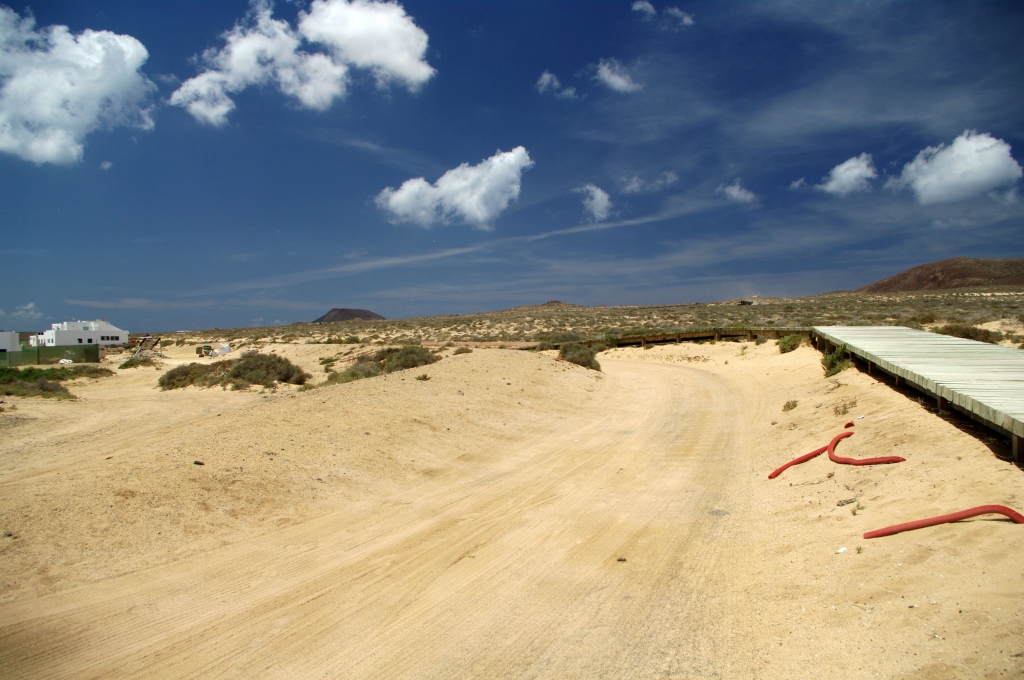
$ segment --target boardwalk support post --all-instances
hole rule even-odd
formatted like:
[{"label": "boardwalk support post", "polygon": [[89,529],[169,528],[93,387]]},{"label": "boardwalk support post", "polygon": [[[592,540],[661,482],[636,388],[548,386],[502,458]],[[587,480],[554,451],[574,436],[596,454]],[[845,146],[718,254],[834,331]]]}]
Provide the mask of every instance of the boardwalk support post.
[{"label": "boardwalk support post", "polygon": [[1019,435],[1013,434],[1011,435],[1012,443],[1012,457],[1014,462],[1017,466],[1024,467],[1024,438]]},{"label": "boardwalk support post", "polygon": [[937,408],[939,412],[944,412],[948,410],[948,403],[946,399],[941,396],[936,395]]}]

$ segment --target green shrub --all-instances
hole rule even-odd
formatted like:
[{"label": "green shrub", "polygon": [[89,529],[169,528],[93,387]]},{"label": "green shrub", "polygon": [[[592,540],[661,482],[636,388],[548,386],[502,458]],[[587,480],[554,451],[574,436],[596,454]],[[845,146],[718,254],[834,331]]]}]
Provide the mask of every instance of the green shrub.
[{"label": "green shrub", "polygon": [[559,353],[559,358],[572,363],[588,368],[599,371],[601,370],[600,365],[595,358],[595,355],[592,349],[584,345],[573,342],[562,344]]},{"label": "green shrub", "polygon": [[998,344],[1003,338],[1003,334],[999,332],[995,332],[985,329],[963,324],[948,324],[943,326],[933,329],[934,332],[954,337],[967,339],[994,344]]},{"label": "green shrub", "polygon": [[36,396],[45,398],[72,399],[76,398],[64,386],[57,382],[40,378],[32,381],[14,380],[0,384],[0,394],[7,396],[31,397]]},{"label": "green shrub", "polygon": [[339,360],[335,357],[329,357],[320,360],[318,365],[326,365],[331,364]]},{"label": "green shrub", "polygon": [[136,357],[134,356],[129,358],[117,367],[120,369],[125,369],[156,366],[156,363],[152,357]]},{"label": "green shrub", "polygon": [[473,349],[466,347],[459,347],[454,350],[453,355],[456,355],[472,353]]},{"label": "green shrub", "polygon": [[383,372],[379,364],[371,361],[358,361],[347,369],[339,373],[333,373],[328,377],[328,381],[332,383],[346,383],[365,378],[369,378],[379,375]]},{"label": "green shrub", "polygon": [[178,389],[193,385],[201,387],[207,387],[222,384],[235,361],[221,361],[209,364],[192,363],[178,366],[168,371],[158,379],[158,384],[162,390]]},{"label": "green shrub", "polygon": [[107,368],[93,365],[61,365],[57,367],[43,368],[32,366],[19,369],[12,367],[0,367],[0,385],[16,381],[29,382],[43,379],[51,381],[60,381],[86,377],[91,378],[96,378],[114,375],[113,371]]},{"label": "green shrub", "polygon": [[833,352],[825,354],[821,359],[821,363],[825,371],[825,377],[830,377],[839,373],[852,366],[852,362],[845,356],[845,345],[839,345]]},{"label": "green shrub", "polygon": [[777,340],[776,343],[781,353],[788,353],[793,351],[799,347],[803,342],[803,336],[796,334],[791,334]]},{"label": "green shrub", "polygon": [[437,361],[438,357],[422,346],[416,345],[408,345],[401,347],[389,347],[380,350],[370,357],[360,357],[359,361],[370,361],[378,363],[385,373],[431,364]]},{"label": "green shrub", "polygon": [[428,375],[426,374],[422,374],[415,377],[416,381],[428,381],[432,378]]},{"label": "green shrub", "polygon": [[183,388],[192,385],[201,387],[224,386],[231,385],[233,389],[244,389],[253,384],[258,384],[268,387],[274,386],[275,382],[302,385],[310,376],[286,359],[273,355],[265,355],[252,353],[236,360],[228,360],[205,364],[193,363],[179,366],[166,373],[157,381],[162,390]]},{"label": "green shrub", "polygon": [[271,354],[250,354],[239,359],[228,373],[227,377],[233,382],[262,385],[269,388],[275,383],[286,383],[298,385],[303,385],[310,376],[299,367],[284,358]]}]

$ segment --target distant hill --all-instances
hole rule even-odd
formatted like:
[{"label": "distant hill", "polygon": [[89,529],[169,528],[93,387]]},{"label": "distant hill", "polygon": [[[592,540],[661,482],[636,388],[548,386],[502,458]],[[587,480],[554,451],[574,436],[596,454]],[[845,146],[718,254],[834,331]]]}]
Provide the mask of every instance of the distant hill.
[{"label": "distant hill", "polygon": [[953,258],[918,266],[859,289],[862,292],[874,293],[948,289],[985,286],[1024,286],[1024,259],[1000,259]]},{"label": "distant hill", "polygon": [[322,323],[346,321],[355,319],[364,320],[385,320],[385,317],[368,310],[360,309],[332,308],[329,312],[313,321],[313,323]]}]

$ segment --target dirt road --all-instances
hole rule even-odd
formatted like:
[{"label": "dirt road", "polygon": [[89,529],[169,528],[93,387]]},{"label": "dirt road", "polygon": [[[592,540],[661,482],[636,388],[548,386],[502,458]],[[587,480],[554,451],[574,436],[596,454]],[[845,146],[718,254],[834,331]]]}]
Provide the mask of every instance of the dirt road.
[{"label": "dirt road", "polygon": [[748,494],[735,480],[734,462],[747,443],[744,432],[730,426],[755,397],[734,382],[689,368],[606,361],[606,398],[567,427],[551,422],[506,453],[503,465],[444,488],[382,500],[365,514],[348,509],[193,558],[3,609],[1,662],[7,677],[456,677],[616,677],[721,674],[724,621],[731,607],[715,585],[723,569],[728,575],[729,526],[748,512]]},{"label": "dirt road", "polygon": [[[326,678],[590,678],[1001,677],[1021,673],[1024,585],[1019,558],[1024,527],[983,519],[865,542],[859,534],[888,524],[984,503],[1021,504],[1024,479],[985,439],[867,375],[850,371],[825,381],[809,347],[782,356],[772,345],[719,344],[616,350],[602,355],[603,375],[524,351],[479,350],[429,366],[429,382],[400,374],[309,391],[239,394],[217,390],[155,391],[153,374],[130,373],[75,389],[84,399],[67,405],[22,401],[0,439],[0,520],[13,536],[0,544],[0,667],[4,678]],[[827,441],[851,417],[858,423],[842,454],[857,457],[898,451],[908,462],[878,467],[835,466],[822,456],[769,482],[768,470]],[[132,406],[120,420],[109,412],[128,397]]]}]

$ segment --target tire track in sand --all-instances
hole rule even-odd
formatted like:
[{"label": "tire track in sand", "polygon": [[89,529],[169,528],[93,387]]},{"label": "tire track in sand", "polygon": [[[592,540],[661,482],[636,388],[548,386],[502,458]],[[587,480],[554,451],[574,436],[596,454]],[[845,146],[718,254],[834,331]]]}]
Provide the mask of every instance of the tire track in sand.
[{"label": "tire track in sand", "polygon": [[558,432],[540,432],[493,470],[425,494],[409,505],[346,510],[183,562],[159,567],[6,609],[0,627],[0,664],[7,677],[664,677],[719,676],[728,666],[730,594],[742,575],[729,546],[750,505],[737,457],[747,443],[742,421],[746,411],[760,408],[756,396],[741,385],[692,368],[606,360],[607,396]]}]

